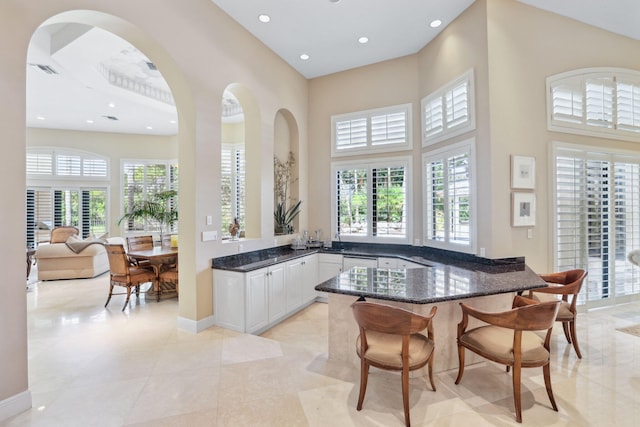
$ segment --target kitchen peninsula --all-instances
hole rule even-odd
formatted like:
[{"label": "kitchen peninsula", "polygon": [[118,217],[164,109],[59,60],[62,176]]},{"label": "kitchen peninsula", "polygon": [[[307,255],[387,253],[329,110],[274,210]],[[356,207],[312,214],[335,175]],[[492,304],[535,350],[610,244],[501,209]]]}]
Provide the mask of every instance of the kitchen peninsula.
[{"label": "kitchen peninsula", "polygon": [[[514,294],[547,285],[522,262],[499,263],[493,266],[491,262],[474,262],[473,258],[462,259],[439,257],[437,262],[424,259],[426,266],[421,268],[401,269],[354,267],[316,286],[316,290],[329,293],[329,357],[358,365],[359,361],[355,351],[355,343],[359,332],[351,311],[351,305],[357,298],[364,297],[369,301],[398,306],[420,314],[428,314],[434,304],[439,308],[433,320],[435,339],[434,373],[458,367],[456,338],[457,334],[456,327],[462,317],[458,302],[464,299],[465,303],[481,310],[495,312],[510,309]],[[475,363],[481,359],[469,354],[466,359],[467,364]]]}]

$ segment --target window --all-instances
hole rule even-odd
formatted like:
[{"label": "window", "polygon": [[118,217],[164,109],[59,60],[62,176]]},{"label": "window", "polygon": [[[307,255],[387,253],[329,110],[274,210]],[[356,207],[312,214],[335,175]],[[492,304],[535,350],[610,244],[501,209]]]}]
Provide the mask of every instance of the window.
[{"label": "window", "polygon": [[576,70],[547,78],[548,129],[553,131],[600,136],[640,142],[640,72],[621,69],[604,69],[599,68]]},{"label": "window", "polygon": [[[144,160],[123,160],[122,165],[123,213],[130,211],[135,204],[147,199],[152,194],[167,190],[178,190],[178,168],[176,162],[166,161]],[[154,222],[145,222],[138,220],[125,221],[125,233],[144,232],[161,232],[161,225]],[[164,230],[164,232],[177,232],[177,226],[175,223],[171,230]],[[177,203],[174,199],[169,203]]]},{"label": "window", "polygon": [[332,126],[332,156],[359,154],[366,152],[387,152],[412,148],[411,125],[411,104],[402,105],[340,115],[332,116],[331,120]]},{"label": "window", "polygon": [[245,189],[246,185],[245,176],[245,167],[246,165],[244,144],[222,144],[221,159],[221,184],[222,234],[222,238],[227,239],[232,238],[227,226],[233,223],[234,218],[237,218],[240,225],[240,230],[246,230],[245,211]]},{"label": "window", "polygon": [[43,147],[27,148],[26,161],[27,176],[37,179],[47,177],[82,178],[95,178],[108,179],[109,175],[108,160],[109,159],[89,153],[72,150]]},{"label": "window", "polygon": [[338,231],[345,240],[381,242],[408,243],[410,234],[407,229],[409,210],[410,178],[410,158],[404,158],[386,159],[380,162],[365,161],[346,163],[334,163],[332,167],[333,185],[335,189],[332,202],[334,215],[332,222],[333,229]]},{"label": "window", "polygon": [[27,227],[27,245],[34,248],[38,243],[48,241],[50,237],[50,230],[54,227],[64,225],[71,225],[77,227],[80,231],[82,238],[102,235],[108,231],[107,224],[107,188],[28,188],[26,197]]},{"label": "window", "polygon": [[558,271],[579,268],[588,270],[587,283],[582,289],[579,302],[591,305],[599,305],[640,292],[640,273],[626,260],[627,252],[640,247],[640,156],[636,153],[615,153],[556,143],[554,147],[555,177],[553,197],[555,222],[554,239],[554,269]]},{"label": "window", "polygon": [[423,154],[424,228],[424,241],[425,245],[466,252],[475,252],[475,224],[474,217],[475,213],[474,196],[475,177],[474,172],[475,165],[474,142],[469,140],[438,150]]},{"label": "window", "polygon": [[474,96],[474,70],[470,70],[438,90],[422,99],[421,103],[422,119],[422,146],[430,145],[475,129]]}]

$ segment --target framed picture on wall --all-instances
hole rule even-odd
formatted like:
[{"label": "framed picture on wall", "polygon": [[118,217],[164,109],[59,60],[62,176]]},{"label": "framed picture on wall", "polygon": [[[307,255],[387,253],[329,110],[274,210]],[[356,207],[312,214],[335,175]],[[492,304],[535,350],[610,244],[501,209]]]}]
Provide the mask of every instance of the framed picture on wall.
[{"label": "framed picture on wall", "polygon": [[520,156],[512,155],[511,158],[511,187],[514,189],[535,189],[535,157]]},{"label": "framed picture on wall", "polygon": [[535,226],[536,209],[535,202],[536,201],[534,193],[520,192],[512,192],[512,227],[520,227]]}]

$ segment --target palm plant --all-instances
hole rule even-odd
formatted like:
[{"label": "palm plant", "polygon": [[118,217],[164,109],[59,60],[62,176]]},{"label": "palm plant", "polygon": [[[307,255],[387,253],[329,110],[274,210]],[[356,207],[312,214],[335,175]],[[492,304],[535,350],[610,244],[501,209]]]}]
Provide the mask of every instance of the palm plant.
[{"label": "palm plant", "polygon": [[177,195],[176,190],[165,190],[150,195],[148,199],[136,202],[132,205],[130,210],[121,217],[118,221],[118,226],[125,220],[132,223],[136,220],[140,220],[146,223],[153,222],[157,223],[160,229],[160,240],[162,240],[165,230],[170,231],[178,220],[178,216],[177,203],[171,202]]},{"label": "palm plant", "polygon": [[297,179],[293,176],[295,161],[294,153],[290,152],[285,162],[281,161],[274,155],[274,197],[275,201],[274,222],[275,234],[287,234],[293,232],[293,222],[300,212],[301,200],[294,201],[289,194],[290,187]]}]

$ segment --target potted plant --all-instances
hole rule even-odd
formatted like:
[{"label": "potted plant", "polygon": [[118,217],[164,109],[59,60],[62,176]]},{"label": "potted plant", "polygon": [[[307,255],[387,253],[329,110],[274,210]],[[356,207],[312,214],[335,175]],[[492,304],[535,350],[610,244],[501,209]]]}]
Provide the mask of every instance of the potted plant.
[{"label": "potted plant", "polygon": [[124,220],[128,221],[132,224],[136,220],[140,220],[146,223],[153,222],[158,224],[160,231],[160,240],[162,244],[164,231],[170,231],[178,220],[178,216],[177,203],[171,203],[171,200],[177,196],[176,190],[166,190],[151,194],[148,199],[136,202],[132,205],[130,210],[121,217],[118,221],[119,226]]},{"label": "potted plant", "polygon": [[293,233],[293,222],[300,212],[301,200],[295,200],[290,197],[289,193],[290,185],[296,181],[292,174],[295,163],[295,158],[293,153],[289,152],[288,158],[284,163],[274,156],[274,197],[275,201],[274,220],[274,233],[277,235]]}]

